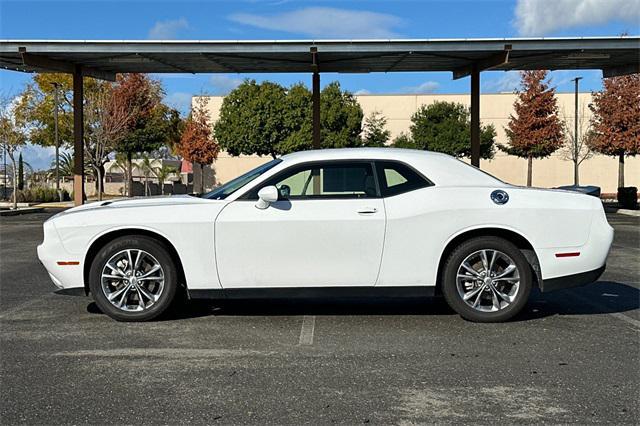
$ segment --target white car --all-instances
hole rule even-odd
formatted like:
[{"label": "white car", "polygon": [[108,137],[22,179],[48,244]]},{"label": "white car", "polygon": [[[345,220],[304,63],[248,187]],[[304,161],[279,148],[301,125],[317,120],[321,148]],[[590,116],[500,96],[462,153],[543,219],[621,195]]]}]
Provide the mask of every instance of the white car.
[{"label": "white car", "polygon": [[181,290],[191,298],[243,298],[273,296],[286,297],[325,295],[336,297],[382,295],[418,297],[439,294],[464,318],[475,321],[494,322],[507,320],[524,308],[533,285],[545,291],[593,282],[602,274],[613,237],[600,200],[594,197],[566,191],[524,188],[510,185],[449,156],[430,152],[385,148],[360,148],[298,152],[266,163],[199,198],[186,196],[128,199],[92,203],[67,210],[44,222],[44,241],[38,248],[38,256],[62,294],[91,294],[101,310],[117,320],[136,321],[151,320],[164,312]]}]

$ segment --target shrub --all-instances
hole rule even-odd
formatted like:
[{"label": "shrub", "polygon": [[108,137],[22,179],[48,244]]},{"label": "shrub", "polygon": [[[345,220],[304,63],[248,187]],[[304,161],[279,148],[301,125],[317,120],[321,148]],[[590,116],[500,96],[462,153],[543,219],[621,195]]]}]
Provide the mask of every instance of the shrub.
[{"label": "shrub", "polygon": [[[30,203],[33,202],[54,202],[59,201],[57,192],[55,188],[37,187],[33,187],[31,188],[17,191],[17,201],[20,202]],[[62,201],[70,201],[70,196],[67,190],[62,189]]]}]

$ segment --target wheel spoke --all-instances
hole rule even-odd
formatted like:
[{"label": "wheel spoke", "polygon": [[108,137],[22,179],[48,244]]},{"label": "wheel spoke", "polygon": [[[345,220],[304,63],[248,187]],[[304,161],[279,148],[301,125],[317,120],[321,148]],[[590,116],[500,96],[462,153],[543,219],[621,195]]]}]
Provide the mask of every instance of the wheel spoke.
[{"label": "wheel spoke", "polygon": [[133,270],[136,271],[137,271],[140,264],[140,262],[144,256],[144,252],[142,250],[138,250],[138,251],[134,264]]},{"label": "wheel spoke", "polygon": [[497,255],[497,251],[493,250],[492,253],[491,259],[489,263],[488,273],[492,272],[493,268]]},{"label": "wheel spoke", "polygon": [[505,277],[510,274],[517,269],[515,265],[515,264],[512,263],[508,265],[500,274],[493,278],[494,280],[499,279]]},{"label": "wheel spoke", "polygon": [[[477,296],[472,306],[475,308],[479,305],[483,291],[479,291],[477,294]],[[484,290],[484,286],[481,286],[481,289]]]},{"label": "wheel spoke", "polygon": [[461,266],[465,269],[475,277],[479,277],[480,275],[478,271],[477,271],[466,262],[463,262]]},{"label": "wheel spoke", "polygon": [[114,272],[118,274],[122,277],[126,276],[125,275],[125,272],[121,270],[121,269],[114,265],[112,265],[109,263],[107,263],[106,266],[108,267]]},{"label": "wheel spoke", "polygon": [[127,260],[128,262],[127,267],[129,270],[129,272],[133,273],[134,269],[133,268],[133,261],[132,257],[131,250],[128,250],[126,251],[127,255]]},{"label": "wheel spoke", "polygon": [[483,266],[484,270],[484,272],[488,273],[489,271],[489,262],[487,256],[487,252],[486,250],[482,250],[480,253]]},{"label": "wheel spoke", "polygon": [[103,278],[118,280],[122,281],[121,280],[125,277],[119,275],[105,274],[103,274],[102,277]]},{"label": "wheel spoke", "polygon": [[139,277],[138,276],[138,280],[143,279],[148,277],[155,272],[161,269],[160,265],[156,264],[148,271]]},{"label": "wheel spoke", "polygon": [[500,302],[498,297],[496,293],[496,291],[493,287],[489,287],[491,288],[492,298],[493,309],[496,310],[500,310]]},{"label": "wheel spoke", "polygon": [[126,285],[124,285],[121,289],[109,294],[108,296],[107,296],[110,301],[112,301],[118,297],[120,295],[127,290],[128,286]]},{"label": "wheel spoke", "polygon": [[495,293],[498,296],[503,300],[508,303],[512,303],[513,299],[513,296],[510,296],[501,292],[499,289],[492,284],[492,289]]},{"label": "wheel spoke", "polygon": [[145,276],[137,279],[139,282],[142,281],[156,281],[164,279],[164,277],[160,276],[155,276],[149,277]]},{"label": "wheel spoke", "polygon": [[153,302],[157,301],[158,297],[158,296],[150,294],[147,291],[143,286],[139,285],[138,288],[138,289],[145,297]]},{"label": "wheel spoke", "polygon": [[480,286],[468,292],[463,296],[463,300],[467,301],[475,296],[479,293],[481,293],[484,288],[484,284],[483,286]]},{"label": "wheel spoke", "polygon": [[127,298],[130,288],[130,286],[126,285],[128,286],[125,286],[122,296],[119,301],[117,305],[118,307],[122,308]]},{"label": "wheel spoke", "polygon": [[136,290],[138,295],[139,302],[139,306],[144,310],[146,306],[146,305],[144,301],[142,293],[139,286],[136,286]]}]

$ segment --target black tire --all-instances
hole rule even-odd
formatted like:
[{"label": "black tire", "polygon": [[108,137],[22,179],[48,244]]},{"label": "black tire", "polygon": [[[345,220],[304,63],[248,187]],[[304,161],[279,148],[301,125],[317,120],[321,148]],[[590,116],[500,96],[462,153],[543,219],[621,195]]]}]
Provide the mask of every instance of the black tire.
[{"label": "black tire", "polygon": [[[164,245],[155,239],[144,236],[126,236],[115,239],[104,246],[93,259],[89,277],[89,287],[95,302],[103,313],[118,321],[141,322],[155,319],[167,310],[174,300],[178,286],[177,279],[178,275],[175,264]],[[108,299],[102,288],[101,281],[102,272],[110,258],[126,249],[142,250],[153,256],[161,266],[164,277],[164,286],[158,299],[150,306],[142,311],[134,312],[123,310],[113,305]]]},{"label": "black tire", "polygon": [[[442,285],[442,292],[449,306],[465,319],[474,322],[502,322],[510,319],[521,311],[527,303],[531,290],[533,277],[529,263],[520,250],[510,241],[497,237],[487,237],[474,238],[461,243],[449,256],[445,264]],[[466,258],[481,250],[495,250],[503,253],[512,259],[519,273],[519,287],[512,302],[506,306],[494,312],[484,312],[476,309],[466,303],[457,288],[457,279],[458,269]],[[488,298],[491,290],[487,290]]]}]

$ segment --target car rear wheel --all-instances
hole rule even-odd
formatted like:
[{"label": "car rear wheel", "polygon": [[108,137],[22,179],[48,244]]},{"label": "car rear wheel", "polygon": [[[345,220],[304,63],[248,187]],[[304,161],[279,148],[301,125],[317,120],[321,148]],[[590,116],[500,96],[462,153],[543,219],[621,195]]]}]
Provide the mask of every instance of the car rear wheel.
[{"label": "car rear wheel", "polygon": [[174,263],[164,245],[152,238],[141,236],[119,237],[102,248],[94,259],[90,271],[90,289],[96,303],[101,310],[112,318],[121,321],[149,321],[161,315],[171,304],[175,296],[177,287],[177,275]]},{"label": "car rear wheel", "polygon": [[495,237],[478,237],[464,242],[453,251],[446,262],[442,290],[448,304],[465,319],[477,322],[499,322],[508,320],[521,311],[526,304],[532,287],[532,275],[530,266],[521,251],[509,241]]}]

